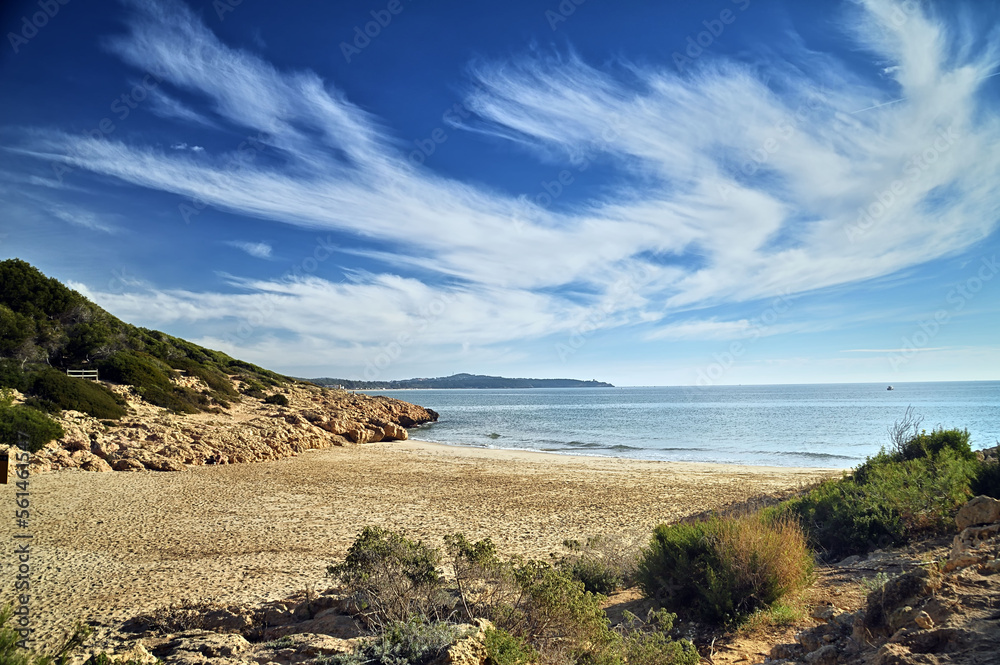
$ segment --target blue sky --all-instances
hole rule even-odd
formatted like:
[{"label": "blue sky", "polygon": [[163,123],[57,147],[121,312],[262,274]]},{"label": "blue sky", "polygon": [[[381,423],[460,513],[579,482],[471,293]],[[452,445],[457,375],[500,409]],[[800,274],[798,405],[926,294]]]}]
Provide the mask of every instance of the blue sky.
[{"label": "blue sky", "polygon": [[386,379],[468,372],[517,376],[595,378],[625,385],[996,380],[1000,359],[996,330],[1000,317],[1000,187],[1000,7],[994,2],[813,2],[722,0],[702,3],[577,0],[502,3],[391,1],[280,4],[251,0],[121,2],[8,2],[0,13],[4,37],[0,58],[0,256],[25,258],[129,322],[165,331],[293,375]]}]

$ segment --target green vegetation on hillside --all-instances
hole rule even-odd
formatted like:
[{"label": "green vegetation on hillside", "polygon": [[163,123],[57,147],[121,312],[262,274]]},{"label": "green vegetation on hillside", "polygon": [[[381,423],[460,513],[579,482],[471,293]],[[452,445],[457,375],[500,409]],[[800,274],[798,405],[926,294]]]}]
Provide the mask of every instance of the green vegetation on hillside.
[{"label": "green vegetation on hillside", "polygon": [[594,380],[509,378],[461,373],[446,377],[432,378],[419,378],[389,381],[366,381],[332,378],[309,379],[314,384],[328,386],[339,386],[351,390],[389,390],[412,389],[516,389],[539,388],[600,388],[615,387],[611,384]]},{"label": "green vegetation on hillside", "polygon": [[[286,377],[169,335],[124,323],[82,296],[23,261],[14,258],[0,262],[0,386],[20,390],[31,398],[25,407],[51,411],[75,409],[103,419],[115,419],[124,415],[123,401],[99,384],[66,375],[66,369],[97,369],[104,380],[133,386],[148,402],[181,413],[216,410],[238,396],[231,377],[260,386],[275,386],[288,381]],[[209,388],[202,392],[174,385],[170,379],[180,373],[202,379]]]},{"label": "green vegetation on hillside", "polygon": [[21,405],[14,405],[12,391],[8,388],[2,388],[0,392],[0,444],[12,446],[18,446],[30,452],[34,452],[42,448],[49,441],[60,438],[64,433],[62,426],[43,413],[35,409]]}]

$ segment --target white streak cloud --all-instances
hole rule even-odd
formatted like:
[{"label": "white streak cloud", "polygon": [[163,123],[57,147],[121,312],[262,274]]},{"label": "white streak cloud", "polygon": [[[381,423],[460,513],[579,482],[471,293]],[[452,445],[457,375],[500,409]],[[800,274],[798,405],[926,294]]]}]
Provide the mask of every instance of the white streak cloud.
[{"label": "white streak cloud", "polygon": [[[574,207],[552,208],[411,166],[388,129],[313,72],[283,72],[258,56],[223,44],[187,7],[171,2],[134,3],[128,33],[109,45],[125,61],[204,101],[216,116],[254,136],[269,160],[232,152],[199,154],[56,133],[29,146],[34,153],[59,156],[72,165],[145,187],[203,201],[220,209],[306,228],[335,230],[359,238],[357,253],[399,268],[433,274],[423,281],[384,273],[359,284],[246,282],[250,295],[162,291],[155,298],[102,295],[111,304],[144,317],[235,318],[258,298],[272,298],[285,330],[304,335],[323,327],[328,338],[359,345],[376,325],[400,331],[414,325],[413,307],[445,295],[457,304],[444,315],[451,340],[492,344],[551,335],[590,319],[598,328],[654,321],[690,310],[830,287],[884,276],[967,248],[991,234],[1000,218],[1000,121],[981,93],[982,82],[996,67],[997,40],[977,42],[939,18],[890,0],[863,1],[851,30],[876,59],[870,77],[830,58],[804,51],[753,68],[725,58],[707,62],[691,76],[675,73],[669,64],[596,69],[575,55],[480,64],[471,71],[477,85],[466,104],[478,114],[472,127],[581,164],[601,159],[615,167],[627,185]],[[739,335],[748,322],[712,320],[665,326],[652,339]],[[317,317],[313,309],[357,308],[363,303],[380,311],[360,325]],[[204,115],[156,94],[162,114],[198,122]],[[236,245],[256,257],[270,253]]]}]

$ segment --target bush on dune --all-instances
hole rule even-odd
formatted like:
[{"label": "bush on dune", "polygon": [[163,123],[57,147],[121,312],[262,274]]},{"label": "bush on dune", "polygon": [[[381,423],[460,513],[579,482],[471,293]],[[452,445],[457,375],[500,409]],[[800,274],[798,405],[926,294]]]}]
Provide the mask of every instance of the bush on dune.
[{"label": "bush on dune", "polygon": [[446,538],[446,550],[455,574],[454,586],[447,585],[437,569],[441,552],[386,529],[366,527],[352,545],[344,561],[330,566],[327,572],[344,582],[369,624],[381,629],[381,635],[358,651],[334,661],[342,665],[366,663],[424,663],[454,639],[454,626],[441,620],[467,622],[475,618],[487,619],[495,625],[484,633],[488,665],[523,665],[527,663],[590,663],[594,665],[622,665],[626,662],[668,665],[694,665],[698,656],[691,643],[668,638],[673,616],[663,615],[661,623],[642,623],[625,632],[615,632],[601,606],[606,597],[586,591],[584,585],[559,568],[544,562],[499,556],[491,540],[472,542],[459,533]]},{"label": "bush on dune", "polygon": [[638,563],[639,547],[625,538],[602,535],[589,538],[584,544],[576,540],[567,540],[562,544],[571,551],[559,561],[558,567],[569,574],[572,578],[583,583],[586,591],[607,595],[616,591],[634,585]]},{"label": "bush on dune", "polygon": [[979,477],[983,485],[990,483],[970,446],[968,431],[936,429],[930,433],[915,432],[895,442],[890,451],[883,451],[870,458],[847,477],[826,482],[802,496],[785,502],[770,510],[771,514],[792,516],[800,520],[809,537],[810,544],[830,559],[865,552],[875,548],[901,544],[918,534],[944,532],[951,528],[953,514],[972,494],[973,486]]},{"label": "bush on dune", "polygon": [[441,555],[436,549],[411,540],[400,534],[379,527],[369,526],[361,532],[349,549],[344,561],[327,567],[328,575],[338,579],[354,597],[367,622],[374,625],[388,625],[394,622],[405,622],[415,615],[438,618],[441,601],[441,577],[437,568]]},{"label": "bush on dune", "polygon": [[795,521],[786,517],[774,517],[758,512],[735,517],[716,517],[692,523],[658,526],[640,561],[638,574],[640,585],[646,594],[670,610],[691,613],[709,622],[720,623],[737,622],[756,610],[768,607],[786,595],[802,588],[809,582],[812,568],[812,557],[801,529]]}]

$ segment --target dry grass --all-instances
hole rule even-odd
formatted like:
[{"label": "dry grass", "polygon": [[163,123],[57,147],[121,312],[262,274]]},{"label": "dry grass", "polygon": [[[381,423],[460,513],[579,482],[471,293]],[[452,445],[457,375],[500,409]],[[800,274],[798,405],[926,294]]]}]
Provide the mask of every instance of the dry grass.
[{"label": "dry grass", "polygon": [[811,578],[813,562],[805,537],[797,522],[787,518],[770,519],[759,511],[736,516],[710,518],[701,522],[658,526],[640,564],[640,582],[647,594],[658,599],[673,611],[686,613],[692,609],[706,620],[724,623],[738,623],[757,610],[770,607],[786,596],[806,586]]}]

